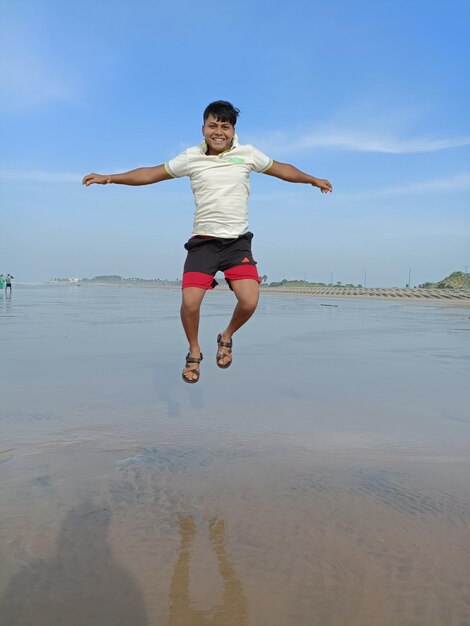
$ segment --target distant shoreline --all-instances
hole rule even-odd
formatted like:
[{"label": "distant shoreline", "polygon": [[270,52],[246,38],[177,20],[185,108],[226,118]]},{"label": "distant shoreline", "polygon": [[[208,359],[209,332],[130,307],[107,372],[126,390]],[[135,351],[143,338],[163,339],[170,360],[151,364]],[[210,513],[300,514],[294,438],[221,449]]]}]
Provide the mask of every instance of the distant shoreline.
[{"label": "distant shoreline", "polygon": [[[460,289],[436,289],[414,288],[380,288],[346,287],[337,286],[333,287],[318,287],[312,286],[286,287],[282,286],[272,287],[260,285],[260,294],[266,293],[277,295],[294,295],[335,298],[361,298],[381,300],[418,300],[427,301],[458,302],[470,305],[470,290]],[[172,291],[181,291],[181,284],[164,284],[163,281],[157,284],[153,281],[142,281],[102,282],[92,280],[81,282],[50,281],[46,283],[60,286],[101,287],[143,288],[160,289]],[[219,285],[215,291],[230,291],[227,285]]]}]

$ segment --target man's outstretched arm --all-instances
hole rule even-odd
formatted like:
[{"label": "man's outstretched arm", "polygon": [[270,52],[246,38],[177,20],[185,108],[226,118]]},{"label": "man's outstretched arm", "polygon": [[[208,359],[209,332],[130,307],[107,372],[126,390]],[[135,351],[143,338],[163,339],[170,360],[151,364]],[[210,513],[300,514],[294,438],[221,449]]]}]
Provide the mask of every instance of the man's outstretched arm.
[{"label": "man's outstretched arm", "polygon": [[272,166],[267,170],[264,173],[268,175],[273,176],[288,182],[309,184],[320,189],[322,193],[332,192],[333,188],[331,183],[325,179],[320,179],[303,172],[292,165],[275,161],[274,160]]},{"label": "man's outstretched arm", "polygon": [[94,173],[90,173],[83,178],[82,183],[87,186],[94,184],[116,184],[135,185],[133,186],[151,184],[174,178],[166,171],[164,164],[152,167],[145,167],[118,174],[102,175]]}]

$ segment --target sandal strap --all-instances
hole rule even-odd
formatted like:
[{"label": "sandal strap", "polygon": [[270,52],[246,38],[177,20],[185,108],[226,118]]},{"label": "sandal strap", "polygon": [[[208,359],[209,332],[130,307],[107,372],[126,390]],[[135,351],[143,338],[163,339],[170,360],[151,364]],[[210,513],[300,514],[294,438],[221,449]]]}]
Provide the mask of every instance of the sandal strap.
[{"label": "sandal strap", "polygon": [[225,342],[221,340],[221,335],[219,334],[217,341],[218,345],[224,347],[229,348],[231,349],[233,345],[233,340],[230,340],[230,342]]},{"label": "sandal strap", "polygon": [[189,352],[188,355],[186,357],[186,364],[192,363],[196,363],[199,364],[203,359],[203,357],[202,352],[199,358],[194,357],[190,357],[190,356]]}]

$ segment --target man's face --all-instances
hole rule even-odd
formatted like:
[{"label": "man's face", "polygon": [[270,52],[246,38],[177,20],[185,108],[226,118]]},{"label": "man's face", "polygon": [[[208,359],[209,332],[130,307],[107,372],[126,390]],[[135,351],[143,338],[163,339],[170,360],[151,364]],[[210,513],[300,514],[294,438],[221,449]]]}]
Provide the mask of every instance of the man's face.
[{"label": "man's face", "polygon": [[208,147],[207,155],[216,155],[230,149],[235,132],[234,126],[228,121],[223,122],[217,120],[215,116],[211,114],[207,119],[202,128],[202,132]]}]

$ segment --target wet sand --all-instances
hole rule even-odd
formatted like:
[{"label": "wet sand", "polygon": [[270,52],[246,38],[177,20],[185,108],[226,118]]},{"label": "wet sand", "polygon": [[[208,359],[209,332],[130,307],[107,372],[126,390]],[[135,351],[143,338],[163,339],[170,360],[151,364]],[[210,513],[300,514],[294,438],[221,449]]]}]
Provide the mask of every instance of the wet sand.
[{"label": "wet sand", "polygon": [[263,295],[257,315],[234,339],[234,365],[226,372],[215,367],[215,340],[232,308],[231,293],[211,293],[206,297],[201,323],[204,358],[200,383],[188,386],[180,379],[186,347],[178,318],[179,292],[152,289],[85,288],[48,286],[16,288],[10,301],[0,299],[1,397],[0,498],[1,515],[0,622],[1,626],[125,626],[291,626],[470,626],[470,415],[468,397],[470,366],[470,309],[446,304]]}]

